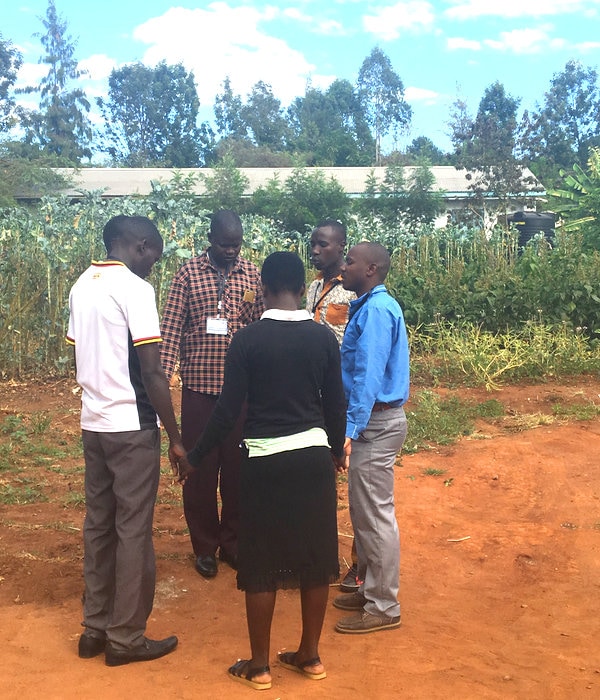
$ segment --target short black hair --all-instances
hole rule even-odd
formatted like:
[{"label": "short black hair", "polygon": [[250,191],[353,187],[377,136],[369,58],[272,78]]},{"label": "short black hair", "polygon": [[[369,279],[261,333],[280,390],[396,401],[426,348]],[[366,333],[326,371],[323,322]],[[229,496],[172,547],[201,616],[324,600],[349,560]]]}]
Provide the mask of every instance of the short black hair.
[{"label": "short black hair", "polygon": [[225,232],[238,231],[242,232],[243,229],[241,220],[238,214],[232,210],[226,209],[222,209],[215,212],[211,217],[209,238],[214,235]]},{"label": "short black hair", "polygon": [[304,265],[300,257],[295,252],[281,251],[270,254],[262,264],[261,277],[262,282],[272,293],[276,294],[287,291],[297,294],[301,291],[305,283],[305,270]]},{"label": "short black hair", "polygon": [[109,255],[115,242],[119,240],[129,241],[146,239],[149,246],[152,247],[161,248],[163,244],[163,240],[155,224],[148,217],[142,216],[137,216],[117,215],[109,220],[103,228],[103,240],[107,252]]},{"label": "short black hair", "polygon": [[377,266],[378,274],[378,278],[382,283],[385,279],[389,271],[391,264],[390,256],[386,248],[381,244],[377,242],[367,241],[362,241],[354,247],[360,247],[365,249],[366,253],[365,257],[368,263],[372,263]]},{"label": "short black hair", "polygon": [[319,221],[314,228],[314,230],[329,227],[337,233],[340,237],[343,243],[345,244],[347,239],[347,230],[345,225],[341,221],[330,218],[326,218]]}]

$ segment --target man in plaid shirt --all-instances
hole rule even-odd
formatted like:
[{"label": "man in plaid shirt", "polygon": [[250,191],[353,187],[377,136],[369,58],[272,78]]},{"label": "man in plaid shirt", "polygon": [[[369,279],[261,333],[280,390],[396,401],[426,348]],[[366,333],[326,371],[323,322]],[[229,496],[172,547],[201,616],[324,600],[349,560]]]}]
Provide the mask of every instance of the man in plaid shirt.
[{"label": "man in plaid shirt", "polygon": [[[172,281],[163,314],[161,356],[165,373],[170,380],[179,357],[182,384],[181,429],[183,444],[189,452],[202,433],[220,393],[223,380],[225,357],[231,338],[237,330],[259,319],[264,309],[259,270],[254,264],[240,257],[243,233],[239,216],[231,210],[219,210],[212,216],[208,238],[210,245],[206,252],[184,263]],[[217,574],[216,552],[218,548],[220,559],[237,568],[237,539],[239,515],[239,473],[241,461],[240,445],[244,418],[243,414],[227,439],[206,458],[202,466],[186,479],[183,488],[184,511],[196,560],[195,565],[198,572],[207,579]],[[220,516],[217,501],[217,487],[221,498]]]}]

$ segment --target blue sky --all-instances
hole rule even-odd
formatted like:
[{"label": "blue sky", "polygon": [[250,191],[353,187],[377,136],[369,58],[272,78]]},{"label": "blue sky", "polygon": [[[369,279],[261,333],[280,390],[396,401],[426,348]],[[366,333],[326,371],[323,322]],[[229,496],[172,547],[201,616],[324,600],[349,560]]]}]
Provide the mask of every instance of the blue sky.
[{"label": "blue sky", "polygon": [[[91,98],[106,94],[110,70],[136,60],[154,66],[159,60],[182,64],[196,76],[201,106],[201,119],[213,119],[212,105],[226,75],[230,77],[234,91],[245,97],[259,79],[269,84],[285,107],[295,96],[304,94],[307,83],[324,89],[337,77],[355,82],[363,60],[376,45],[387,54],[405,86],[405,96],[414,111],[410,132],[397,144],[400,148],[422,134],[445,150],[450,147],[447,124],[453,103],[460,96],[474,115],[485,88],[498,79],[510,95],[521,100],[520,112],[541,102],[554,74],[561,72],[569,59],[579,60],[584,66],[600,69],[600,0],[389,0],[297,0],[293,2],[227,0],[214,2],[171,2],[167,0],[56,0],[57,11],[68,23],[69,34],[77,41],[75,56],[90,75],[83,86]],[[43,48],[35,34],[44,31],[40,18],[45,16],[47,0],[5,0],[0,15],[0,34],[22,50],[24,61],[19,84],[32,84],[46,72],[38,63]]]}]

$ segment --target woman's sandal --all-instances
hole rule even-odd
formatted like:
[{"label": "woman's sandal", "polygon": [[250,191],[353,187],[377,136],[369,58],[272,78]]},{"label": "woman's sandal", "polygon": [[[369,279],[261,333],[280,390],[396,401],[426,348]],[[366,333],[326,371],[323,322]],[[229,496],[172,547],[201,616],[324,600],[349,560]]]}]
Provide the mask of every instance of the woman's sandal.
[{"label": "woman's sandal", "polygon": [[299,673],[308,678],[315,680],[320,680],[326,678],[326,672],[314,673],[309,672],[307,668],[321,663],[320,657],[316,657],[299,663],[296,660],[296,656],[297,652],[278,652],[278,661],[281,666],[285,668]]},{"label": "woman's sandal", "polygon": [[272,681],[263,682],[253,681],[255,677],[266,673],[270,673],[270,667],[268,666],[249,668],[251,660],[245,660],[239,659],[236,663],[228,669],[228,674],[231,678],[257,690],[264,690],[272,688]]}]

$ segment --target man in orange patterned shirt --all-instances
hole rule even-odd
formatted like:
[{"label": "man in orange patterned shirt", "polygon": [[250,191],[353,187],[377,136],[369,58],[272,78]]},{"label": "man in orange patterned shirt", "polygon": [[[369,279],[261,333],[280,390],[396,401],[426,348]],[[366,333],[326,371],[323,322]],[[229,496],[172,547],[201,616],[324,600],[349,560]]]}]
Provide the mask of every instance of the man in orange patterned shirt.
[{"label": "man in orange patterned shirt", "polygon": [[[309,287],[306,299],[306,308],[312,314],[315,321],[327,326],[335,335],[340,345],[342,341],[347,322],[350,301],[356,299],[356,294],[343,288],[340,270],[343,263],[346,243],[346,226],[339,221],[332,219],[325,219],[318,223],[311,235],[311,263],[320,272]],[[358,590],[356,551],[353,544],[352,551],[352,563],[341,584],[341,589],[346,592],[354,592]]]}]

